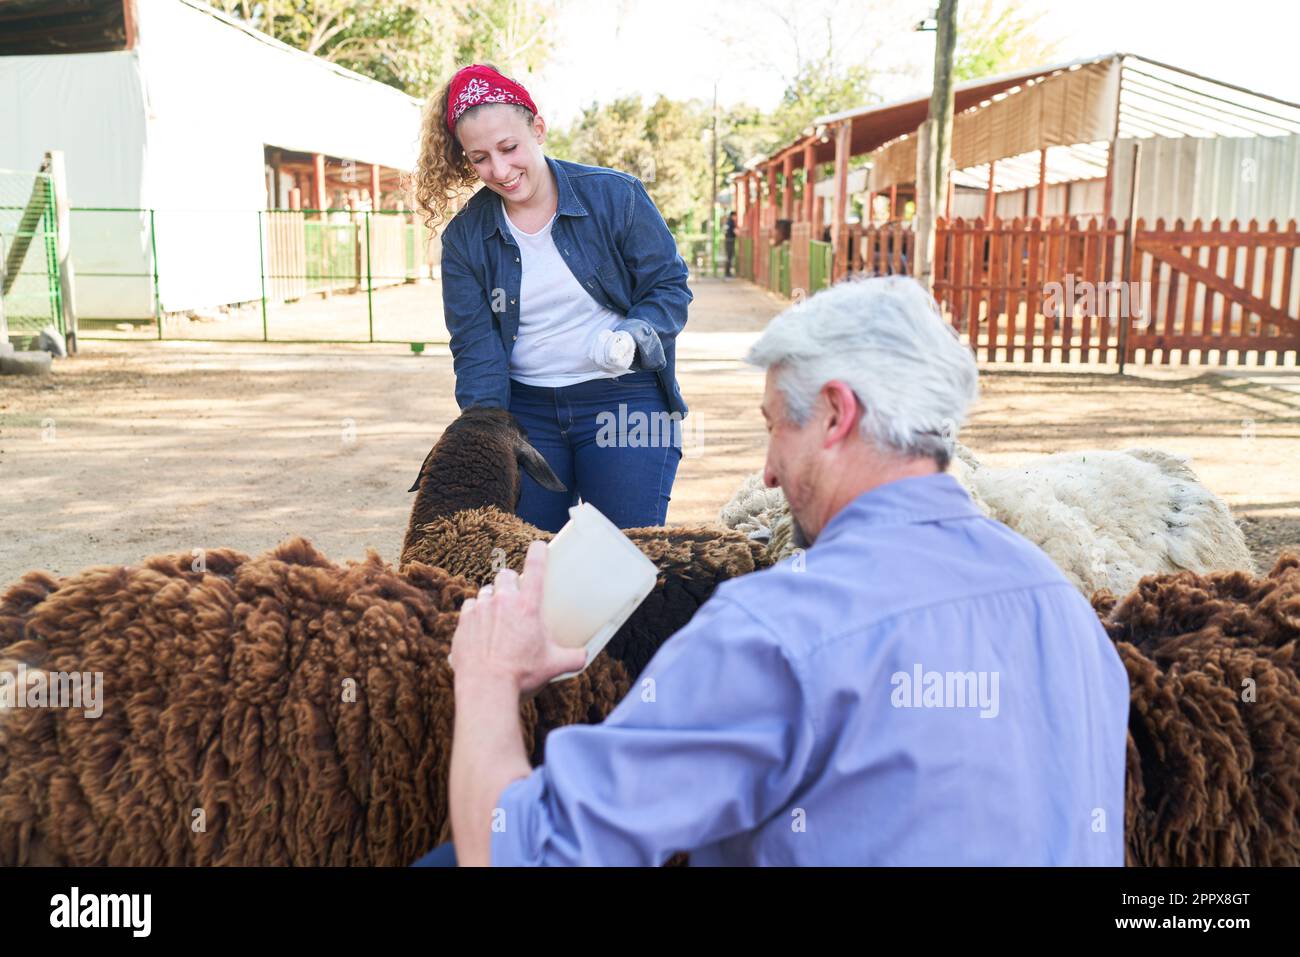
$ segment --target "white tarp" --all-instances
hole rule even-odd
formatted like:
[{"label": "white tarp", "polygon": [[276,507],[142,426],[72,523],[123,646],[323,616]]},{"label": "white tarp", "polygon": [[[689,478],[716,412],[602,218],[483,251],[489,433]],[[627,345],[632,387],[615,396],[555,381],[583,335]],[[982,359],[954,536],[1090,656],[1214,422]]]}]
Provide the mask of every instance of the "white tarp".
[{"label": "white tarp", "polygon": [[[122,51],[69,55],[0,57],[0,168],[38,170],[46,150],[64,150],[70,203],[78,207],[140,208],[145,159],[145,121],[141,80],[135,52]],[[147,214],[73,211],[70,215],[70,253],[77,278],[77,307],[80,315],[119,318],[150,316],[154,313]]]},{"label": "white tarp", "polygon": [[[178,311],[260,298],[257,211],[266,207],[265,145],[410,170],[418,151],[420,103],[399,91],[349,72],[246,29],[194,0],[138,0],[139,40],[133,51],[0,58],[0,167],[36,170],[46,149],[63,149],[66,155],[71,206],[155,209],[158,285],[163,311]],[[87,318],[142,318],[154,315],[149,214],[73,212],[72,258],[78,277],[78,311]],[[136,279],[96,279],[91,273],[140,274]]]}]

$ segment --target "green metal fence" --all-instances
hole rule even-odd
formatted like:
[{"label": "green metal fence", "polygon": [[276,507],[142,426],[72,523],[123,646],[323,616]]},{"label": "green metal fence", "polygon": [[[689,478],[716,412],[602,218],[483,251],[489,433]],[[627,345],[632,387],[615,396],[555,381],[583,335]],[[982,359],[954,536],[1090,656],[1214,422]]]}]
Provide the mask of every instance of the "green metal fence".
[{"label": "green metal fence", "polygon": [[736,245],[736,253],[737,257],[736,274],[742,279],[754,280],[753,257],[753,238],[738,235]]},{"label": "green metal fence", "polygon": [[66,332],[59,271],[57,225],[52,178],[47,173],[0,170],[0,308],[10,334],[33,335],[51,324],[62,333]]},{"label": "green metal fence", "polygon": [[[429,291],[402,295],[400,289],[429,276],[434,236],[411,211],[333,209],[217,211],[73,206],[71,231],[82,340],[131,337],[300,342],[428,342],[446,338],[429,303]],[[224,304],[205,308],[203,300]]]},{"label": "green metal fence", "polygon": [[825,288],[829,285],[832,271],[832,259],[833,247],[831,243],[814,240],[809,240],[809,276],[810,294]]},{"label": "green metal fence", "polygon": [[785,242],[769,248],[769,287],[772,291],[781,293],[787,297],[791,295],[789,243]]},{"label": "green metal fence", "polygon": [[720,231],[713,245],[711,257],[711,238],[709,232],[680,232],[674,233],[679,253],[685,261],[692,274],[698,276],[717,276],[723,271],[725,262],[725,251]]}]

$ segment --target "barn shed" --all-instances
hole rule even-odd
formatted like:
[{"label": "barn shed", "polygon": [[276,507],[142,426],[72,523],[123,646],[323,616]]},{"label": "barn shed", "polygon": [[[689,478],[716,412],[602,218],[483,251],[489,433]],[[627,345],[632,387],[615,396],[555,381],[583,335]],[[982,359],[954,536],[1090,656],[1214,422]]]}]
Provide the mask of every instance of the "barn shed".
[{"label": "barn shed", "polygon": [[277,227],[266,211],[274,208],[398,210],[403,202],[402,176],[415,165],[421,103],[393,88],[288,46],[196,0],[16,0],[0,9],[0,168],[35,170],[49,149],[65,155],[72,261],[77,277],[77,310],[82,321],[153,319],[162,314],[257,300],[263,296]]}]

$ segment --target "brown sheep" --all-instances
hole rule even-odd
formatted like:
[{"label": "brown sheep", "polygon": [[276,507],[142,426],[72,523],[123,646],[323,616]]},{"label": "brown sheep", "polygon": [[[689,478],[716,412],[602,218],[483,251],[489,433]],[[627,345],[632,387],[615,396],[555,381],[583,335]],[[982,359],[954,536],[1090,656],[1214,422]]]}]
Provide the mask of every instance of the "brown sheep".
[{"label": "brown sheep", "polygon": [[[411,491],[417,492],[401,554],[401,564],[416,561],[443,568],[479,586],[492,580],[501,566],[521,571],[529,542],[536,539],[549,541],[553,536],[515,516],[521,488],[520,468],[548,489],[565,489],[540,454],[528,444],[526,434],[507,410],[472,406],[446,428],[424,461]],[[773,560],[763,544],[722,526],[700,524],[680,527],[643,527],[623,531],[660,570],[654,590],[606,646],[605,654],[623,663],[632,678],[641,672],[664,641],[686,624],[722,581],[769,566]]]},{"label": "brown sheep", "polygon": [[1104,590],[1092,600],[1128,671],[1132,687],[1126,810],[1127,864],[1151,866],[1206,865],[1300,865],[1300,662],[1296,654],[1300,633],[1300,556],[1287,554],[1261,579],[1242,572],[1178,573],[1144,577],[1133,592],[1120,601]]},{"label": "brown sheep", "polygon": [[[192,571],[190,555],[157,555],[136,566],[100,566],[60,580],[40,571],[27,574],[0,599],[0,673],[16,674],[18,664],[51,672],[103,673],[102,715],[93,719],[72,708],[12,708],[0,712],[0,865],[407,865],[447,836],[447,789],[453,717],[453,682],[446,658],[462,601],[476,590],[461,578],[416,562],[397,573],[374,554],[340,569],[298,537],[255,559],[226,548],[205,553],[206,569]],[[519,708],[526,747],[534,764],[540,763],[546,731],[560,725],[601,720],[626,693],[630,684],[622,665],[601,655],[579,677],[547,688]]]}]

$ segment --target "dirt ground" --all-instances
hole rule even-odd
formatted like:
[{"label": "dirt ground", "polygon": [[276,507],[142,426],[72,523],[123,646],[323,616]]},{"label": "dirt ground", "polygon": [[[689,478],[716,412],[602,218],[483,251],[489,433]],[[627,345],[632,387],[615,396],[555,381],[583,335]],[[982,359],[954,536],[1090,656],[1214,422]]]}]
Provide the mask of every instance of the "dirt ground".
[{"label": "dirt ground", "polygon": [[[407,490],[426,452],[456,412],[450,352],[436,344],[417,357],[404,347],[239,343],[84,341],[79,357],[57,361],[49,378],[0,378],[0,589],[31,568],[66,574],[97,563],[133,563],[152,553],[229,546],[254,554],[296,533],[309,538],[336,561],[362,557],[368,547],[395,561],[412,503]],[[982,396],[962,438],[989,465],[1010,465],[1055,450],[1151,445],[1190,456],[1202,480],[1229,503],[1245,528],[1262,570],[1287,545],[1300,551],[1300,370],[1131,370],[1133,374],[992,365],[982,369]],[[743,281],[698,280],[689,325],[679,340],[678,374],[691,412],[686,421],[687,453],[678,472],[668,523],[712,520],[745,475],[762,466],[766,436],[759,413],[763,376],[740,361],[746,347],[785,301]],[[437,309],[436,287],[429,286],[430,309]]]}]

